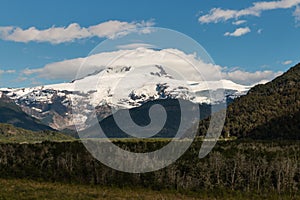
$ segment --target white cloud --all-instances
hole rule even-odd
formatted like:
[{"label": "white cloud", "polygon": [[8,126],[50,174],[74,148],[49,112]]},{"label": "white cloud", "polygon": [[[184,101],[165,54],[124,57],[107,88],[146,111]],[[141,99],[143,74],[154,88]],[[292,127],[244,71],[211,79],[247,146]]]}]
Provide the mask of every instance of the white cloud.
[{"label": "white cloud", "polygon": [[259,34],[261,34],[263,31],[263,29],[258,29],[257,32]]},{"label": "white cloud", "polygon": [[226,72],[223,73],[223,77],[226,79],[232,80],[232,81],[240,84],[249,85],[253,85],[259,83],[264,83],[268,81],[272,80],[276,77],[282,74],[284,72],[279,71],[279,72],[270,71],[270,70],[263,71],[249,72],[241,70],[234,70],[236,71]]},{"label": "white cloud", "polygon": [[250,28],[248,27],[244,27],[246,28],[239,28],[237,29],[233,32],[232,33],[228,32],[225,33],[224,36],[228,36],[239,37],[248,33],[251,32]]},{"label": "white cloud", "polygon": [[281,63],[284,65],[288,65],[292,64],[293,61],[291,60],[287,60]]},{"label": "white cloud", "polygon": [[293,15],[295,18],[296,22],[300,22],[300,7],[298,6],[297,6],[295,11],[294,11]]},{"label": "white cloud", "polygon": [[12,74],[16,72],[16,70],[1,70],[0,68],[0,75],[3,74]]},{"label": "white cloud", "polygon": [[210,10],[209,14],[201,16],[198,20],[202,23],[216,23],[222,21],[226,21],[235,17],[237,12],[236,10],[224,10],[220,8],[214,8]]},{"label": "white cloud", "polygon": [[[23,70],[23,74],[26,75],[31,75],[36,74],[40,77],[50,79],[61,79],[70,80],[76,77],[76,74],[80,67],[81,63],[83,63],[85,59],[83,58],[76,58],[74,59],[66,60],[58,62],[51,63],[46,65],[42,68],[31,69],[29,68]],[[92,70],[88,72],[92,73]]]},{"label": "white cloud", "polygon": [[22,73],[26,75],[29,75],[41,72],[43,70],[41,68],[35,69],[31,69],[27,68],[23,70]]},{"label": "white cloud", "polygon": [[[281,0],[277,1],[268,1],[256,2],[250,7],[243,9],[239,10],[235,10],[216,8],[211,9],[209,13],[205,15],[199,17],[199,22],[204,23],[216,23],[229,20],[230,19],[237,19],[244,16],[255,16],[259,17],[263,11],[265,11],[277,9],[286,9],[291,8],[300,4],[300,0]],[[294,15],[297,20],[298,15],[294,13]]]},{"label": "white cloud", "polygon": [[[201,60],[197,59],[195,54],[186,54],[181,51],[174,49],[155,50],[143,48],[138,48],[133,50],[121,50],[110,52],[105,52],[89,56],[85,58],[77,58],[48,64],[41,68],[33,69],[25,69],[23,72],[24,75],[34,75],[42,78],[71,81],[76,78],[79,78],[103,69],[109,66],[132,66],[134,67],[148,65],[160,65],[172,67],[173,70],[183,71],[181,69],[189,69],[191,64],[197,65],[206,69],[202,72],[204,77],[211,79],[217,79],[218,72],[221,68],[220,66],[203,63]],[[188,76],[194,76],[195,73],[191,72],[187,72]],[[84,63],[84,69],[79,67]]]},{"label": "white cloud", "polygon": [[[228,79],[240,84],[251,85],[264,81],[268,81],[281,74],[282,72],[263,71],[251,72],[242,71],[238,68],[233,69],[229,72],[225,72],[228,68],[217,65],[203,63],[202,61],[197,58],[195,54],[186,54],[183,52],[176,49],[170,49],[156,50],[141,48],[133,50],[120,50],[112,52],[105,52],[93,55],[86,58],[77,58],[48,64],[42,68],[34,69],[24,69],[23,74],[28,76],[33,75],[37,78],[42,78],[58,80],[70,81],[76,78],[79,78],[103,69],[109,66],[132,66],[134,67],[148,65],[156,65],[156,64],[170,67],[174,70],[182,73],[182,69],[186,69],[186,76],[196,80],[199,79],[198,73],[188,71],[191,69],[190,64],[198,66],[201,70],[202,76],[207,80],[217,80],[221,75],[224,79]],[[79,67],[84,62],[84,69]],[[78,70],[80,74],[77,74]]]},{"label": "white cloud", "polygon": [[232,23],[234,25],[239,25],[243,24],[247,22],[246,20],[239,20]]},{"label": "white cloud", "polygon": [[53,44],[57,44],[67,42],[71,42],[75,40],[93,37],[106,38],[112,39],[119,36],[125,35],[132,32],[140,31],[139,28],[144,28],[146,29],[141,29],[142,33],[146,33],[150,31],[148,28],[154,25],[154,23],[151,19],[150,21],[132,22],[131,23],[114,20],[109,20],[111,21],[104,22],[97,25],[86,27],[81,27],[78,23],[73,23],[65,27],[52,27],[44,30],[40,30],[35,27],[31,27],[27,29],[23,29],[19,27],[15,27],[11,26],[0,27],[0,39],[18,42],[25,42],[25,43],[33,41],[38,42],[49,42]]},{"label": "white cloud", "polygon": [[7,73],[11,74],[16,72],[16,70],[6,70],[5,73]]},{"label": "white cloud", "polygon": [[129,49],[144,48],[155,48],[157,47],[151,44],[143,43],[132,43],[130,44],[126,44],[117,46],[118,49]]}]

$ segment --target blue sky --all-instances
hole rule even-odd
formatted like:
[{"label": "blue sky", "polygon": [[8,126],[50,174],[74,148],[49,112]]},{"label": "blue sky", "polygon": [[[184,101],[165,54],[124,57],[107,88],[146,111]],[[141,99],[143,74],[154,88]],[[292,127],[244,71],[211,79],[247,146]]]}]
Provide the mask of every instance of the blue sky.
[{"label": "blue sky", "polygon": [[[43,73],[42,69],[28,73],[28,70],[41,69],[47,64],[87,56],[92,49],[100,42],[121,31],[125,32],[127,27],[136,28],[147,26],[154,26],[172,29],[186,34],[201,44],[213,58],[216,64],[221,66],[232,72],[230,76],[244,76],[250,78],[256,77],[263,79],[269,79],[299,62],[300,43],[300,0],[264,1],[236,1],[230,0],[178,1],[138,0],[124,1],[120,0],[106,1],[29,1],[10,1],[2,0],[0,9],[0,87],[20,87],[70,80],[39,78],[39,73]],[[75,32],[73,37],[66,34],[65,37],[54,35],[60,33],[58,29],[38,37],[33,35],[41,31],[59,27],[64,29],[75,23],[77,24],[69,28],[74,28]],[[106,24],[96,30],[87,28],[100,24]],[[89,33],[84,33],[83,28],[89,29]],[[120,25],[120,29],[110,30]]]}]

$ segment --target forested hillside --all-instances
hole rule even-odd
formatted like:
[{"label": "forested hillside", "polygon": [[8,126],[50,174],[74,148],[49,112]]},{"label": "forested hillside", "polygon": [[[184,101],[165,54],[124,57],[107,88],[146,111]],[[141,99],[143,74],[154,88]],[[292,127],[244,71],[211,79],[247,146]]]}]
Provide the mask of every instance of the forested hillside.
[{"label": "forested hillside", "polygon": [[[263,85],[258,85],[252,88],[246,95],[236,99],[227,107],[227,115],[223,132],[223,136],[251,137],[257,139],[273,139],[277,138],[290,139],[300,139],[300,64],[298,64],[279,77],[268,83]],[[208,121],[207,119],[200,122],[200,135],[204,133],[208,125]]]}]

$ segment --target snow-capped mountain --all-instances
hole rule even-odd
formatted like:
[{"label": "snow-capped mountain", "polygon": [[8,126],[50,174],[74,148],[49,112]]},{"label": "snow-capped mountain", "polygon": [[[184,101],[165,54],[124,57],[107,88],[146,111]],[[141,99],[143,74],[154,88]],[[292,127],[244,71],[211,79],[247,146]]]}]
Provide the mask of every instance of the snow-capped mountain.
[{"label": "snow-capped mountain", "polygon": [[[8,97],[16,102],[24,111],[32,116],[42,120],[46,124],[58,130],[69,129],[73,129],[73,124],[72,107],[80,110],[75,117],[82,123],[82,129],[86,128],[85,123],[88,119],[88,113],[96,111],[99,119],[102,119],[108,116],[114,111],[121,109],[127,109],[140,106],[144,103],[152,100],[161,99],[182,99],[201,104],[216,104],[225,101],[229,99],[233,99],[246,93],[252,87],[237,84],[229,80],[211,81],[204,81],[186,80],[170,73],[166,67],[154,65],[139,68],[128,66],[123,66],[109,67],[75,80],[69,83],[65,83],[41,86],[29,88],[2,88],[0,91]],[[217,92],[224,89],[224,97],[217,97]]]}]

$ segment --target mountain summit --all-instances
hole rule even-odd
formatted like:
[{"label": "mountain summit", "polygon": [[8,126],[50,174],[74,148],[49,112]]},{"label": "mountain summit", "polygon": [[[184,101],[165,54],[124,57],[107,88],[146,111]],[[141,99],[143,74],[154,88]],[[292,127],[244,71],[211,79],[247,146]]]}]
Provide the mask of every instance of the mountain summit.
[{"label": "mountain summit", "polygon": [[[6,89],[0,89],[3,93],[21,107],[23,111],[55,129],[61,130],[66,129],[74,129],[73,122],[72,107],[81,110],[74,116],[82,121],[82,129],[88,128],[85,125],[89,118],[87,117],[92,112],[96,111],[97,115],[100,120],[105,118],[112,114],[112,112],[121,109],[129,109],[138,107],[149,101],[164,99],[182,99],[198,104],[216,104],[233,99],[246,93],[250,88],[250,86],[239,85],[229,80],[211,81],[203,81],[183,80],[168,73],[168,69],[163,66],[157,65],[150,65],[141,69],[129,66],[123,66],[109,67],[103,70],[99,70],[95,72],[75,80],[69,83],[65,83],[28,88]],[[211,95],[210,91],[217,91],[224,88],[224,95],[223,99],[219,99]]]}]

